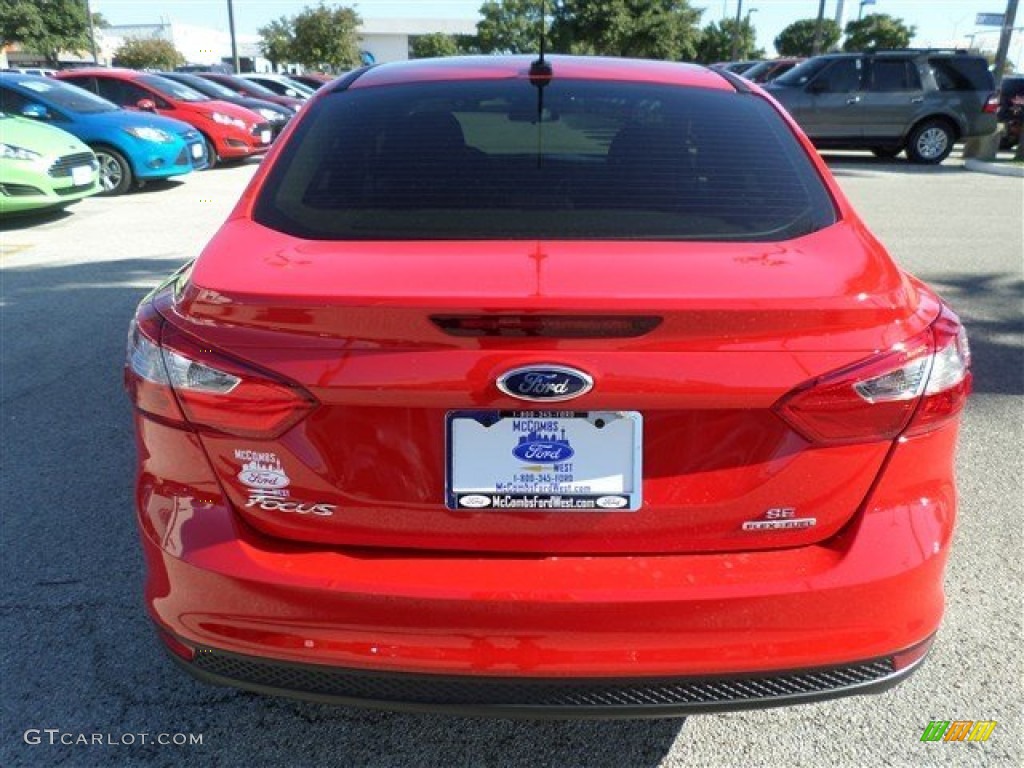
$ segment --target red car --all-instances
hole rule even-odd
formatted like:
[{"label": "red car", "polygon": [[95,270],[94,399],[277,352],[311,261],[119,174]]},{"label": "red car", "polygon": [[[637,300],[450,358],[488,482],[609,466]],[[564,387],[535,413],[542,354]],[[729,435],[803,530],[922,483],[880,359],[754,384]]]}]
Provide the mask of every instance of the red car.
[{"label": "red car", "polygon": [[167,648],[184,668],[206,681],[324,701],[506,715],[659,715],[786,704],[884,689],[907,676],[924,659],[943,612],[943,576],[957,509],[952,457],[971,378],[966,334],[955,314],[925,285],[899,268],[859,218],[806,138],[775,102],[741,77],[684,64],[593,58],[470,57],[389,64],[357,71],[318,93],[262,164],[231,216],[200,255],[142,301],[131,329],[126,372],[138,439],[137,515],[148,569],[145,602]]},{"label": "red car", "polygon": [[124,108],[153,112],[188,123],[202,133],[207,145],[207,153],[212,168],[216,161],[237,160],[260,155],[267,151],[273,137],[272,127],[262,116],[246,108],[211,98],[180,83],[152,74],[131,70],[98,68],[61,71],[56,77],[82,87]]}]

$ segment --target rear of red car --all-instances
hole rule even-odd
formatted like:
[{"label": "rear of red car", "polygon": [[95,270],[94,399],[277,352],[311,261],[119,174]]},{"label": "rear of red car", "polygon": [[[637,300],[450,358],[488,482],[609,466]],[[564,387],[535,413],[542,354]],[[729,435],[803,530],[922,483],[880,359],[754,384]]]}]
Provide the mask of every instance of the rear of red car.
[{"label": "rear of red car", "polygon": [[804,138],[759,91],[699,68],[643,62],[554,58],[550,75],[522,58],[383,66],[356,73],[316,98],[260,170],[231,217],[200,257],[142,302],[130,335],[127,384],[134,403],[139,446],[138,513],[148,565],[147,605],[168,646],[190,671],[210,681],[328,701],[504,714],[621,716],[769,706],[885,688],[919,664],[942,617],[942,576],[956,508],[952,466],[958,417],[969,388],[969,351],[959,320],[927,288],[900,271],[853,213]]}]

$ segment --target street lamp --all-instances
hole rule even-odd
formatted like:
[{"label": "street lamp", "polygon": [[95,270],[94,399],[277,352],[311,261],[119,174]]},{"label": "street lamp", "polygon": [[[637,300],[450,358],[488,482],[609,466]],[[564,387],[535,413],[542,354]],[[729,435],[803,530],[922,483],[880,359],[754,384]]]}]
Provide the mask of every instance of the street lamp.
[{"label": "street lamp", "polygon": [[85,0],[86,20],[88,26],[91,54],[95,65],[99,64],[96,45],[94,24],[91,9],[90,0]]},{"label": "street lamp", "polygon": [[733,34],[731,53],[731,60],[734,61],[738,60],[739,47],[740,25],[742,17],[742,12],[743,0],[737,0],[737,9]]},{"label": "street lamp", "polygon": [[231,45],[233,67],[236,75],[240,72],[240,64],[237,46],[233,10],[233,4],[232,0],[227,0],[227,4]]},{"label": "street lamp", "polygon": [[[750,23],[750,17],[752,13],[758,12],[758,8],[751,8],[746,12],[744,24],[744,31],[751,28]],[[745,36],[742,39],[743,46],[741,59],[745,60],[748,56],[747,42]]]},{"label": "street lamp", "polygon": [[862,0],[859,4],[858,21],[862,19],[864,8],[864,6],[869,5],[875,5],[877,0]]}]

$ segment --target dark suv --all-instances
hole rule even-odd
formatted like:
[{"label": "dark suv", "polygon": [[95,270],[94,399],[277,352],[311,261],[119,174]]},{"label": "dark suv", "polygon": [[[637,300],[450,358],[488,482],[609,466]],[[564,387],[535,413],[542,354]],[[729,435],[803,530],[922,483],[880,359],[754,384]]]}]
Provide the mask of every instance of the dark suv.
[{"label": "dark suv", "polygon": [[1001,82],[1000,97],[1000,103],[997,117],[999,121],[1004,124],[1004,131],[1000,141],[1000,149],[1011,149],[1020,142],[1024,117],[1024,76],[1005,76]]},{"label": "dark suv", "polygon": [[894,157],[904,149],[910,162],[938,163],[947,158],[955,143],[969,137],[991,134],[996,128],[997,97],[993,78],[983,57],[962,52],[931,50],[902,50],[844,54],[832,54],[811,58],[763,87],[781,102],[819,148],[869,149],[881,157]]}]

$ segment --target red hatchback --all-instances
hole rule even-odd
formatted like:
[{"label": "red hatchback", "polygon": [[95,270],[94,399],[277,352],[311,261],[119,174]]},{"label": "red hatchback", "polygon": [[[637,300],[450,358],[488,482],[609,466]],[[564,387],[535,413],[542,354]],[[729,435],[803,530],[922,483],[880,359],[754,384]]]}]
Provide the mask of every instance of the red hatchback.
[{"label": "red hatchback", "polygon": [[272,128],[262,116],[243,107],[213,99],[180,83],[155,75],[131,70],[105,69],[78,69],[61,72],[56,77],[91,91],[121,107],[153,112],[188,123],[202,133],[207,145],[207,153],[211,167],[219,160],[235,160],[266,153],[272,139]]},{"label": "red hatchback", "polygon": [[230,217],[201,255],[143,300],[131,329],[126,372],[139,442],[137,511],[148,568],[146,603],[165,643],[185,669],[207,681],[325,701],[493,714],[631,716],[770,706],[883,689],[908,675],[923,660],[943,613],[942,581],[957,508],[952,465],[960,414],[970,386],[968,346],[960,321],[930,289],[898,267],[857,216],[806,138],[771,98],[739,77],[690,65],[605,59],[493,57],[419,61],[366,68],[320,91],[259,170]]}]

